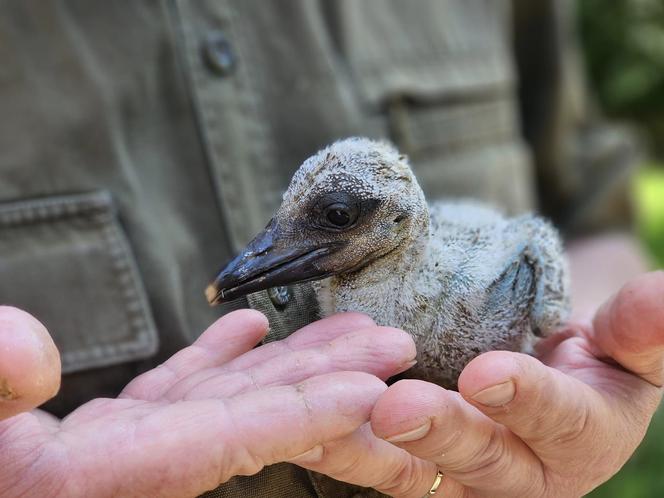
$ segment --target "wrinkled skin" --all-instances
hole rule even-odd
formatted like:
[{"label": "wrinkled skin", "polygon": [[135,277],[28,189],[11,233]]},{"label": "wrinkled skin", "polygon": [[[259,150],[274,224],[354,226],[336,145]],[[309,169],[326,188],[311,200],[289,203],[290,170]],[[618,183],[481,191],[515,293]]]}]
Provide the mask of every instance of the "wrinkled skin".
[{"label": "wrinkled skin", "polygon": [[[540,345],[540,360],[519,353],[490,352],[473,359],[463,372],[459,381],[460,394],[424,382],[408,380],[393,384],[379,399],[371,415],[371,429],[325,446],[323,451],[314,452],[313,459],[298,462],[307,467],[375,487],[386,493],[401,497],[420,497],[426,494],[439,467],[445,475],[438,494],[446,498],[475,497],[576,497],[584,495],[618,471],[641,441],[661,397],[664,378],[664,272],[655,272],[632,280],[600,309],[591,324],[573,324],[564,332]],[[489,396],[478,394],[488,388]]]},{"label": "wrinkled skin", "polygon": [[[267,332],[267,321],[259,312],[243,310],[228,314],[211,326],[194,344],[171,357],[166,363],[130,382],[118,399],[96,399],[82,406],[61,421],[37,410],[6,418],[27,408],[21,399],[30,399],[36,404],[53,394],[53,384],[57,387],[60,369],[56,361],[41,367],[32,360],[43,350],[55,350],[46,330],[30,315],[14,308],[0,307],[0,340],[20,336],[28,346],[8,352],[0,347],[0,374],[18,389],[19,399],[0,401],[4,421],[0,422],[0,496],[7,498],[22,496],[57,497],[177,497],[196,496],[237,474],[256,474],[264,465],[286,460],[318,444],[350,434],[368,419],[372,406],[387,386],[380,380],[408,367],[415,354],[414,344],[405,332],[375,326],[369,318],[356,314],[331,317],[300,330],[286,340],[251,349]],[[41,381],[30,383],[28,372],[37,368],[39,379],[48,378],[52,385],[45,391]]]},{"label": "wrinkled skin", "polygon": [[[227,315],[206,331],[196,343],[132,382],[118,399],[102,399],[86,404],[61,422],[34,411],[5,419],[0,425],[0,495],[5,496],[193,496],[236,474],[254,474],[265,464],[289,460],[348,482],[367,485],[398,497],[421,497],[428,491],[438,467],[445,473],[439,497],[579,497],[617,472],[641,440],[659,400],[664,379],[664,272],[641,276],[627,285],[598,312],[592,324],[580,324],[542,345],[541,360],[517,353],[493,352],[479,356],[466,367],[460,379],[460,394],[422,381],[401,381],[388,388],[379,380],[406,368],[414,355],[412,339],[401,331],[373,326],[369,319],[358,314],[338,315],[310,325],[284,341],[249,351],[265,332],[265,320],[256,312],[242,311]],[[11,332],[34,330],[34,323],[16,309],[0,308],[0,328],[14,327]],[[12,355],[14,367],[33,356],[22,353]],[[4,416],[12,413],[12,399],[0,402]],[[40,385],[22,384],[23,393],[39,392]],[[20,369],[1,372],[10,384]],[[43,349],[49,336],[40,333],[36,342]]]}]

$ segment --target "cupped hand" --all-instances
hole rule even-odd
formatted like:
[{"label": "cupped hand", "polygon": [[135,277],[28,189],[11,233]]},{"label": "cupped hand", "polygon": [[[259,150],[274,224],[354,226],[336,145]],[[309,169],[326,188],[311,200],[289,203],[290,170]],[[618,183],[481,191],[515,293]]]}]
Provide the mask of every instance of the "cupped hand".
[{"label": "cupped hand", "polygon": [[255,474],[265,465],[288,460],[320,444],[347,436],[368,420],[376,399],[387,388],[381,380],[409,367],[415,355],[414,343],[403,331],[375,326],[368,317],[356,314],[337,315],[309,325],[283,341],[268,344],[252,349],[267,332],[267,321],[259,312],[244,310],[230,313],[213,324],[193,345],[177,353],[164,364],[133,380],[117,399],[96,399],[82,406],[61,421],[36,410],[28,411],[53,395],[59,384],[59,364],[57,351],[44,327],[30,315],[14,308],[0,307],[0,440],[0,495],[4,497],[25,496],[131,496],[172,497],[195,496],[236,475]]},{"label": "cupped hand", "polygon": [[299,464],[343,480],[375,488],[389,495],[419,498],[428,492],[439,468],[444,476],[436,495],[446,498],[498,497],[580,497],[616,473],[640,443],[662,395],[664,380],[664,271],[638,277],[626,285],[598,311],[592,324],[571,325],[567,330],[540,345],[539,359],[519,353],[489,352],[468,363],[459,380],[459,394],[429,383],[412,380],[398,381],[380,396],[373,410],[371,421],[353,434],[332,443],[324,443],[297,460]]}]

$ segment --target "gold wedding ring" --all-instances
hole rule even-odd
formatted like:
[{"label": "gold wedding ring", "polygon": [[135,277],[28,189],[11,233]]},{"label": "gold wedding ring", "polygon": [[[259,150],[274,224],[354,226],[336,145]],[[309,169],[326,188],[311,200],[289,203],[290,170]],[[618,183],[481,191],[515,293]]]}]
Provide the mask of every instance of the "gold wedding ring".
[{"label": "gold wedding ring", "polygon": [[426,496],[430,496],[435,494],[437,491],[441,483],[444,476],[442,472],[438,470],[434,481],[431,487]]}]

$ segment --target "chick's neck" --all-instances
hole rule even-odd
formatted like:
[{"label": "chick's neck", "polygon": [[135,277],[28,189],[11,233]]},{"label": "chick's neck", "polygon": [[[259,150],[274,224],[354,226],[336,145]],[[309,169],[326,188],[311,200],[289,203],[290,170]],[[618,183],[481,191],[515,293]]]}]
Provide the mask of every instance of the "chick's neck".
[{"label": "chick's neck", "polygon": [[429,240],[429,224],[428,211],[415,220],[408,232],[399,244],[357,271],[338,275],[318,284],[316,289],[324,315],[342,311],[356,311],[368,314],[379,324],[398,326],[400,321],[395,316],[399,308],[414,296],[415,284],[425,258]]}]

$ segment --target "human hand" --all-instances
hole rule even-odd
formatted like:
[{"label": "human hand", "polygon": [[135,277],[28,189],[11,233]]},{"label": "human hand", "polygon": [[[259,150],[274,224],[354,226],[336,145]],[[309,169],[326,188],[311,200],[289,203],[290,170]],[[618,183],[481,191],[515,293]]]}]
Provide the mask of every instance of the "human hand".
[{"label": "human hand", "polygon": [[252,348],[267,332],[267,321],[259,312],[244,310],[230,313],[213,324],[193,345],[177,353],[165,363],[133,380],[117,399],[96,399],[82,406],[61,421],[32,408],[52,396],[59,385],[59,364],[57,351],[44,327],[28,314],[14,308],[0,307],[0,378],[16,397],[0,401],[0,495],[8,498],[16,496],[132,496],[171,497],[195,496],[236,475],[251,475],[266,465],[287,460],[318,444],[350,434],[368,419],[374,403],[386,387],[377,377],[384,379],[411,366],[416,348],[407,333],[377,326],[366,316],[352,313],[334,316],[305,327],[283,341]]},{"label": "human hand", "polygon": [[402,497],[421,497],[429,491],[439,468],[445,475],[436,495],[446,498],[497,497],[578,497],[590,491],[618,471],[641,441],[661,397],[664,376],[664,272],[655,272],[635,279],[626,285],[598,311],[592,325],[571,325],[567,331],[542,344],[540,360],[518,353],[492,352],[481,355],[469,363],[459,379],[459,394],[429,383],[411,380],[397,382],[381,395],[372,413],[371,422],[352,435],[314,449],[296,463],[346,481],[375,488],[387,494]]}]

